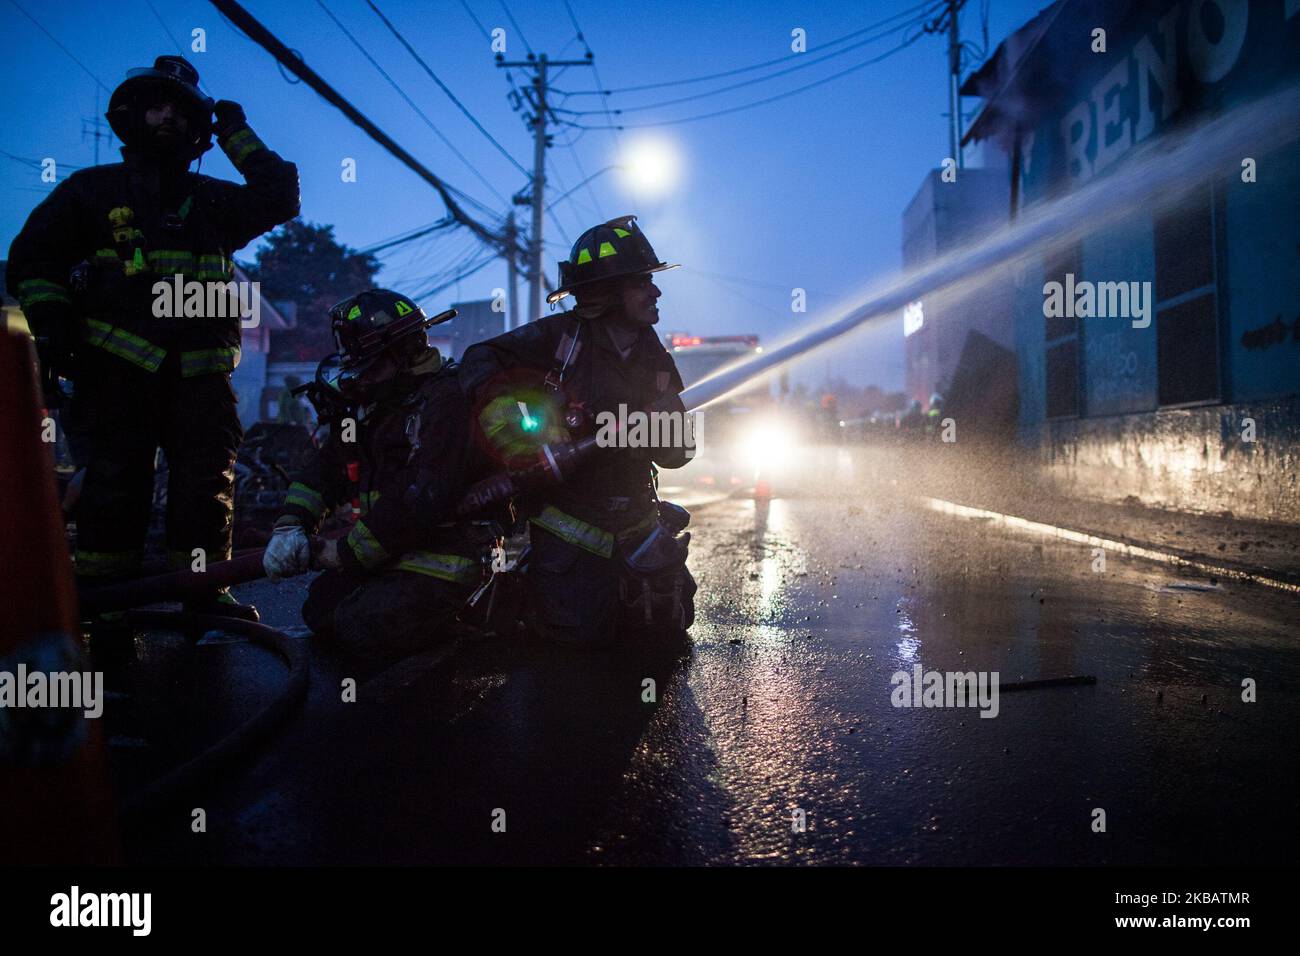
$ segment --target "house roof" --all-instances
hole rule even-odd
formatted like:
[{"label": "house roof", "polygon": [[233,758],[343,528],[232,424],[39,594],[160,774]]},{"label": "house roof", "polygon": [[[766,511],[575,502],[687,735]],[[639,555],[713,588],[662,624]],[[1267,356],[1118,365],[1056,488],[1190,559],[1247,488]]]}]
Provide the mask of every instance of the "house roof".
[{"label": "house roof", "polygon": [[993,55],[962,83],[961,94],[985,99],[983,108],[963,137],[963,145],[988,138],[1009,139],[1017,127],[1034,126],[1039,115],[1071,94],[1091,52],[1091,32],[1096,24],[1120,24],[1137,4],[1132,0],[1056,0],[1000,43]]}]

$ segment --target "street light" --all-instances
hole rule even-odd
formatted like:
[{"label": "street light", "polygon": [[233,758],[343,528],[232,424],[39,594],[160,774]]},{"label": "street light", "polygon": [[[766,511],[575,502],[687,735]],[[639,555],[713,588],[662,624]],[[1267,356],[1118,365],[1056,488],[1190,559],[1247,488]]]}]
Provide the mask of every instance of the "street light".
[{"label": "street light", "polygon": [[631,191],[649,195],[662,194],[672,187],[679,178],[680,159],[678,150],[674,142],[661,136],[644,135],[628,145],[624,152],[625,185]]},{"label": "street light", "polygon": [[623,185],[629,192],[653,195],[664,192],[677,181],[680,163],[677,150],[670,140],[659,137],[643,137],[631,143],[624,151],[622,162],[606,166],[591,175],[546,205],[548,212],[565,199],[602,175],[612,170],[618,170],[623,173]]}]

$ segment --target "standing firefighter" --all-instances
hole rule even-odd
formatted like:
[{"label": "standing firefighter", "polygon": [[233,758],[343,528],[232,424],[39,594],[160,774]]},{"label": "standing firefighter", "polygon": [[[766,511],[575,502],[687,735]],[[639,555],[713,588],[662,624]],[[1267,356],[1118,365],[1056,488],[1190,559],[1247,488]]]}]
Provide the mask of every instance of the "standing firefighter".
[{"label": "standing firefighter", "polygon": [[[68,424],[86,444],[87,464],[77,517],[76,573],[80,585],[108,583],[138,574],[151,512],[155,451],[160,445],[169,465],[165,540],[173,563],[189,568],[201,548],[206,562],[228,557],[231,548],[233,465],[242,434],[229,377],[239,359],[240,317],[232,302],[232,254],[261,234],[298,214],[299,198],[297,168],[266,148],[248,126],[241,106],[229,101],[212,102],[198,89],[198,74],[183,57],[161,56],[151,68],[132,69],[112,96],[106,118],[123,143],[123,162],[75,172],[35,209],[10,250],[8,280],[37,337],[48,392],[57,393],[60,376],[75,383]],[[189,165],[211,147],[213,136],[248,183],[243,186],[190,172]],[[170,293],[177,275],[203,284],[202,306],[176,310]],[[256,619],[256,611],[216,591],[195,609]],[[156,295],[154,286],[166,281],[167,295]]]},{"label": "standing firefighter", "polygon": [[677,536],[689,518],[681,508],[657,500],[655,466],[679,468],[693,455],[693,439],[680,398],[683,385],[673,361],[654,332],[660,293],[650,274],[673,268],[660,260],[630,215],[589,229],[576,241],[568,261],[560,263],[560,288],[547,298],[551,304],[572,293],[578,303],[571,313],[555,313],[468,349],[462,363],[462,381],[471,399],[482,439],[501,466],[514,469],[552,457],[553,445],[593,435],[598,420],[650,410],[678,417],[681,440],[664,442],[652,432],[647,447],[600,447],[564,481],[519,501],[530,520],[530,552],[525,569],[531,625],[544,636],[560,642],[592,646],[621,640],[620,626],[651,625],[679,636],[692,623],[695,585],[684,563],[689,535]]},{"label": "standing firefighter", "polygon": [[[450,314],[429,318],[412,300],[391,291],[372,289],[341,302],[331,310],[331,323],[339,352],[322,363],[312,397],[330,432],[316,460],[294,480],[264,558],[264,568],[274,580],[318,567],[328,569],[313,582],[302,611],[305,623],[319,636],[362,658],[391,659],[415,652],[446,637],[455,616],[482,580],[485,556],[501,532],[486,522],[456,521],[455,510],[469,482],[484,475],[470,432],[468,405],[458,383],[454,363],[446,362],[427,340],[426,329]],[[317,539],[313,549],[310,537],[338,504],[352,503],[355,521],[345,538]]]}]

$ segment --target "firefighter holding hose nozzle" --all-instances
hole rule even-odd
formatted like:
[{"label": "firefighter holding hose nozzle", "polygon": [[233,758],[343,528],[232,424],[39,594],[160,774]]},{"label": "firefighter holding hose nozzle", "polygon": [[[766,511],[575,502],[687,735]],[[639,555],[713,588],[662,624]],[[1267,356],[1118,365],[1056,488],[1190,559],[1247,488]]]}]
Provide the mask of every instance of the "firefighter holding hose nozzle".
[{"label": "firefighter holding hose nozzle", "polygon": [[[456,507],[469,483],[487,472],[469,433],[469,407],[457,381],[457,368],[428,343],[426,329],[455,315],[454,311],[430,318],[411,299],[391,291],[373,288],[340,302],[329,312],[338,352],[323,361],[309,394],[329,432],[316,458],[295,478],[262,560],[265,572],[275,581],[320,567],[326,571],[312,582],[301,615],[315,634],[354,656],[376,660],[396,659],[446,639],[458,612],[485,577],[485,555],[500,541],[501,529],[489,520],[456,519]],[[337,505],[352,505],[353,524],[344,538],[311,538]]]},{"label": "firefighter holding hose nozzle", "polygon": [[656,467],[681,468],[693,455],[693,441],[595,448],[589,456],[555,467],[556,451],[593,437],[597,417],[650,409],[685,417],[680,395],[683,385],[671,356],[654,332],[660,293],[651,275],[674,267],[660,260],[631,215],[596,226],[580,235],[568,260],[560,264],[560,288],[547,298],[552,304],[572,293],[578,303],[572,312],[552,314],[466,350],[460,379],[472,403],[476,428],[482,445],[501,468],[516,469],[547,460],[565,479],[518,496],[517,504],[530,521],[530,550],[522,562],[529,623],[543,638],[588,647],[632,639],[626,630],[636,628],[681,639],[693,620],[695,584],[685,566],[689,534],[680,534],[690,517],[682,508],[657,500]]}]

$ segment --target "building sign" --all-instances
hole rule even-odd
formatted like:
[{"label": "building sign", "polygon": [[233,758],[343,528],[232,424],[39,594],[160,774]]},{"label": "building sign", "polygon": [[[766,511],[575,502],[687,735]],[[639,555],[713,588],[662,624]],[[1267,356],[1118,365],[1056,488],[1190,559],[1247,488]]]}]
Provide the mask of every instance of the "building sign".
[{"label": "building sign", "polygon": [[903,313],[903,322],[904,336],[908,337],[921,329],[924,323],[923,305],[920,300],[907,304]]},{"label": "building sign", "polygon": [[[1280,9],[1282,23],[1267,23],[1271,12],[1263,4],[1254,7],[1248,0],[1181,0],[1166,11],[1060,119],[1055,132],[1064,148],[1064,167],[1071,187],[1078,187],[1102,173],[1131,148],[1149,138],[1178,111],[1188,91],[1179,85],[1189,79],[1206,87],[1226,78],[1242,61],[1248,26],[1256,30],[1276,30],[1300,12],[1300,0],[1285,0]],[[1028,179],[1035,138],[1029,131],[1022,133],[1022,177]],[[1179,74],[1180,60],[1188,66],[1189,74]]]}]

